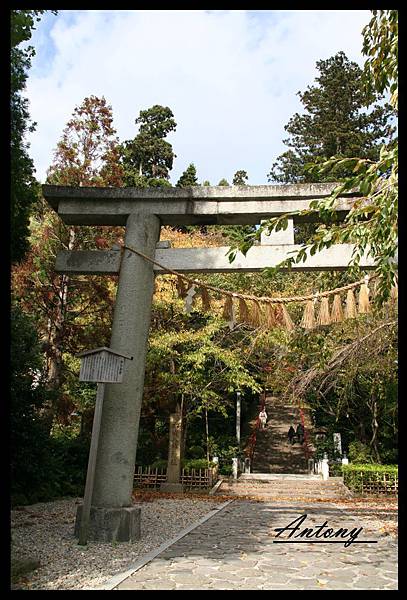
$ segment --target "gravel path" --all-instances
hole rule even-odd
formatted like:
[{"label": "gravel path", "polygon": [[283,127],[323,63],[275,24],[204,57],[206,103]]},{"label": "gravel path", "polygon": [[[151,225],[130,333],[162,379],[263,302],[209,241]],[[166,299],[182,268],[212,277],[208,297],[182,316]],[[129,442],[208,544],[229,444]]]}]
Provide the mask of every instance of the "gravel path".
[{"label": "gravel path", "polygon": [[11,549],[12,561],[35,559],[40,560],[40,567],[27,575],[21,577],[13,584],[11,589],[81,589],[89,586],[100,585],[114,575],[124,571],[139,558],[155,549],[218,506],[221,499],[169,498],[153,498],[148,501],[139,501],[134,504],[141,507],[141,540],[131,543],[103,543],[89,542],[87,546],[79,546],[73,532],[77,505],[81,500],[77,498],[66,499],[18,508],[12,511],[11,522]]}]

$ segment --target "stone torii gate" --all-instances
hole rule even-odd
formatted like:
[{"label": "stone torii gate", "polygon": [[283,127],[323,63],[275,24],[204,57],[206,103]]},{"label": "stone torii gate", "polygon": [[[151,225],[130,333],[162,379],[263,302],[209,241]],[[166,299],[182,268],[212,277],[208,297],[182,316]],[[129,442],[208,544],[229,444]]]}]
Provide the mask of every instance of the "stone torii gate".
[{"label": "stone torii gate", "polygon": [[[171,248],[163,242],[159,242],[161,225],[236,225],[259,224],[262,220],[297,210],[309,208],[309,201],[328,196],[337,183],[260,186],[215,186],[187,188],[80,188],[45,185],[41,187],[44,196],[66,225],[103,226],[121,225],[126,227],[125,244],[173,270],[181,272],[212,272],[259,271],[268,266],[275,266],[301,246],[295,245],[294,223],[306,221],[307,217],[289,219],[287,229],[262,237],[261,245],[253,246],[244,257],[240,252],[231,264],[226,256],[227,248]],[[144,380],[145,361],[155,275],[166,272],[129,250],[112,250],[59,252],[56,261],[56,270],[61,273],[92,274],[119,274],[110,346],[116,351],[134,357],[126,371],[121,385],[106,385],[92,503],[93,539],[116,540],[119,528],[121,541],[134,539],[133,532],[139,530],[139,509],[132,507],[131,499]],[[293,265],[293,270],[344,270],[350,261],[353,245],[336,245],[309,257],[305,262]],[[341,218],[347,213],[355,200],[355,195],[344,195],[338,199],[336,208]],[[372,260],[365,258],[361,264],[362,268],[373,268]]]}]

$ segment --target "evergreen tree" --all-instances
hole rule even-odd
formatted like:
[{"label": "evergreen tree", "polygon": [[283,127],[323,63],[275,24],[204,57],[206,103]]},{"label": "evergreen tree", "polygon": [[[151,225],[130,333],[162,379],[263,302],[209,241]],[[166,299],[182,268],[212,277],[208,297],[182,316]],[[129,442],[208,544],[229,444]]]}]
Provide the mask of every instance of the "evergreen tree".
[{"label": "evergreen tree", "polygon": [[176,187],[184,188],[186,187],[199,185],[198,180],[196,174],[196,167],[192,162],[182,174],[177,182]]},{"label": "evergreen tree", "polygon": [[11,93],[10,97],[11,113],[10,144],[11,149],[10,156],[11,160],[10,165],[11,234],[11,262],[17,262],[23,259],[29,247],[28,239],[29,233],[29,219],[32,208],[38,198],[37,183],[34,176],[35,171],[33,162],[28,153],[28,145],[24,139],[27,133],[35,130],[35,123],[30,123],[30,118],[28,110],[28,100],[21,95],[25,88],[32,57],[36,54],[34,49],[31,45],[23,49],[19,46],[23,43],[30,40],[35,21],[39,21],[45,10],[12,10],[10,14],[11,42],[10,58],[11,62],[11,75],[10,79]]},{"label": "evergreen tree", "polygon": [[[345,158],[356,156],[373,160],[378,158],[381,144],[393,134],[394,130],[389,121],[393,109],[387,104],[383,106],[376,103],[382,98],[374,91],[365,88],[362,77],[363,72],[357,64],[348,60],[342,51],[327,60],[321,60],[315,63],[320,74],[316,79],[317,85],[309,86],[306,91],[297,93],[305,109],[305,114],[295,114],[284,128],[291,136],[283,141],[290,149],[278,157],[268,176],[269,182],[288,183],[337,180],[349,175],[349,169],[345,167],[324,178],[309,173],[304,168],[307,163],[325,160],[334,156]],[[369,107],[368,113],[363,107]]]},{"label": "evergreen tree", "polygon": [[[360,148],[360,155],[348,157],[332,156],[326,160],[316,154],[304,170],[317,181],[336,181],[341,180],[329,196],[315,201],[312,207],[314,213],[323,223],[317,227],[310,240],[306,240],[306,246],[284,262],[285,267],[305,259],[308,251],[312,254],[340,243],[354,243],[354,249],[347,271],[358,277],[362,257],[366,252],[375,262],[376,285],[375,302],[379,307],[388,300],[392,289],[398,279],[398,149],[397,138],[393,139],[394,128],[387,124],[381,132],[389,135],[378,148],[378,130],[372,132],[370,143],[374,139],[376,143],[370,145],[369,152],[377,158],[366,156],[365,148]],[[373,11],[373,17],[363,30],[363,54],[367,55],[362,81],[365,99],[377,98],[384,92],[390,92],[390,108],[374,108],[365,119],[380,111],[384,121],[385,113],[397,116],[398,104],[398,12],[394,10]],[[335,201],[341,194],[356,190],[362,197],[362,201],[353,204],[343,222],[338,223],[335,208]],[[260,228],[272,231],[283,226],[286,215],[264,221]],[[246,251],[254,240],[246,240],[238,246]],[[235,247],[229,250],[229,258],[235,257]],[[308,210],[293,213],[298,215],[309,214]],[[361,140],[366,132],[362,131],[359,136]],[[311,116],[304,117],[311,122]]]},{"label": "evergreen tree", "polygon": [[169,173],[173,166],[173,161],[176,156],[173,151],[172,146],[165,138],[170,132],[175,130],[177,126],[171,108],[155,105],[149,109],[141,111],[135,123],[140,125],[138,135],[132,140],[125,141],[121,147],[121,159],[125,174],[125,185],[143,187],[154,185],[169,185]]},{"label": "evergreen tree", "polygon": [[[188,187],[198,186],[198,180],[196,174],[196,168],[194,164],[190,162],[190,164],[180,177],[175,187],[183,188]],[[202,234],[207,232],[206,226],[195,226],[181,225],[171,228],[184,233],[189,233],[194,231],[198,229]]]},{"label": "evergreen tree", "polygon": [[[220,228],[222,235],[228,243],[241,244],[247,235],[253,234],[255,227],[254,225],[228,225],[226,226],[220,226]],[[244,170],[238,170],[234,175],[232,181],[233,185],[245,186],[248,178],[247,172]],[[224,186],[228,186],[229,184],[226,179],[222,179],[218,185]]]},{"label": "evergreen tree", "polygon": [[232,181],[233,185],[246,185],[246,181],[248,180],[248,176],[246,171],[244,170],[238,170],[234,175]]}]

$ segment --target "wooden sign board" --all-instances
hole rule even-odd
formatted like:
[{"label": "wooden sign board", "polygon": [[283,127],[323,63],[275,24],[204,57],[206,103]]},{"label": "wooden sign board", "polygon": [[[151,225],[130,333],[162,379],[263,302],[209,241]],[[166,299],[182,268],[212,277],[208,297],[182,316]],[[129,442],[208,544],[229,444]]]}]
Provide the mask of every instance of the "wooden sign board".
[{"label": "wooden sign board", "polygon": [[85,352],[78,355],[81,359],[81,365],[79,379],[81,381],[87,382],[110,383],[121,383],[123,379],[125,360],[131,358],[115,352],[108,348],[101,348]]}]

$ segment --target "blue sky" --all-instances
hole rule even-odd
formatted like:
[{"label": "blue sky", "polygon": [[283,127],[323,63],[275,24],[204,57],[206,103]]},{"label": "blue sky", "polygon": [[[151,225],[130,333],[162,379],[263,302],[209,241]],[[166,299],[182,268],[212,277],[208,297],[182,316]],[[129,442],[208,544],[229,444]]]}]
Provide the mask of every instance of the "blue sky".
[{"label": "blue sky", "polygon": [[131,10],[83,11],[59,11],[58,15],[46,14],[39,23],[30,43],[37,49],[28,78],[26,94],[30,102],[31,119],[37,122],[37,130],[28,137],[38,179],[43,183],[58,140],[75,107],[88,95],[104,96],[113,109],[114,124],[120,141],[133,138],[138,132],[134,121],[139,112],[155,104],[170,106],[179,127],[168,137],[177,156],[171,176],[173,184],[189,164],[194,161],[199,181],[207,179],[215,186],[223,176],[231,182],[234,173],[241,168],[248,172],[250,185],[266,184],[269,170],[276,157],[286,149],[282,142],[286,135],[284,126],[295,112],[302,112],[302,106],[296,94],[312,84],[317,73],[315,61],[329,58],[342,49],[351,60],[363,65],[361,30],[370,20],[370,12],[365,10],[217,11],[182,10]]}]

